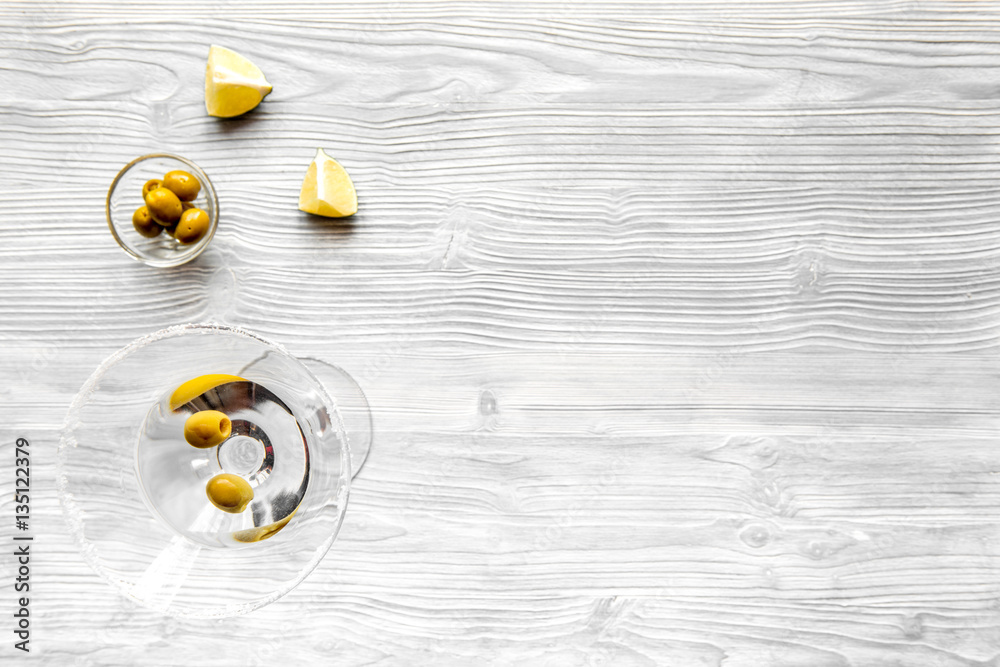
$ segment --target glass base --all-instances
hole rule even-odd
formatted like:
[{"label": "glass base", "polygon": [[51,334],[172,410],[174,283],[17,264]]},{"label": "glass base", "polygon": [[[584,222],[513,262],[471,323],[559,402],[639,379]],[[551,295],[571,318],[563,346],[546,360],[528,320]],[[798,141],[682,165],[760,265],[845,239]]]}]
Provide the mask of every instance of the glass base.
[{"label": "glass base", "polygon": [[300,361],[318,378],[335,401],[341,414],[349,446],[352,477],[356,477],[366,461],[371,447],[373,436],[373,424],[369,404],[363,390],[349,374],[338,366],[314,358],[298,357]]}]

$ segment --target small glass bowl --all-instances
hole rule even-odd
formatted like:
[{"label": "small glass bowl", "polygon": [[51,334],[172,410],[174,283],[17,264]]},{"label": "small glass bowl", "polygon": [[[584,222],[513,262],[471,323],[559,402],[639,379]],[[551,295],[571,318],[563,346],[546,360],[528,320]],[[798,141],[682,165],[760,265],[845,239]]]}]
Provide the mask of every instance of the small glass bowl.
[{"label": "small glass bowl", "polygon": [[[107,196],[106,211],[109,228],[117,243],[133,258],[151,266],[160,267],[172,267],[181,265],[197,257],[210,243],[217,227],[219,207],[217,195],[206,173],[193,162],[181,156],[163,153],[142,155],[128,164],[118,173],[111,185]],[[203,238],[194,244],[184,245],[165,232],[153,238],[145,238],[136,231],[132,223],[132,217],[136,209],[143,205],[142,190],[143,184],[150,179],[162,179],[167,172],[178,169],[188,171],[200,181],[202,187],[196,199],[191,203],[207,212],[209,219],[209,229]]]}]

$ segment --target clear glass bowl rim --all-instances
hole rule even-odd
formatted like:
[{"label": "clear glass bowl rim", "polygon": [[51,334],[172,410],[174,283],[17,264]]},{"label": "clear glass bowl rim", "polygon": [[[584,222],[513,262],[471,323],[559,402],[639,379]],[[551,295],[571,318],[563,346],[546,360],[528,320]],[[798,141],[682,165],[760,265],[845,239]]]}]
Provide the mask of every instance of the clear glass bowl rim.
[{"label": "clear glass bowl rim", "polygon": [[[106,221],[110,231],[117,244],[134,259],[148,265],[164,268],[179,266],[196,258],[209,246],[215,234],[219,216],[219,202],[214,186],[206,173],[194,161],[176,154],[159,152],[142,155],[134,159],[119,170],[109,187],[105,202]],[[180,254],[175,260],[159,260],[148,257],[134,250],[120,237],[113,220],[111,209],[113,196],[119,183],[133,167],[144,161],[157,158],[177,160],[189,168],[204,184],[206,197],[212,202],[213,214],[206,238],[189,254]]]}]

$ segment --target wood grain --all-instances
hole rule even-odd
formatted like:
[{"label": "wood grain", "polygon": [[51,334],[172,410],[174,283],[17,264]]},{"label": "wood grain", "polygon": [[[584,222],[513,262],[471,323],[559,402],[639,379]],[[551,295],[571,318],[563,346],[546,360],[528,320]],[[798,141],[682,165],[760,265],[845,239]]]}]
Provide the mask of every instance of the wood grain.
[{"label": "wood grain", "polygon": [[[15,437],[33,444],[33,654],[26,658],[0,645],[0,664],[93,665],[468,665],[967,666],[1000,665],[1000,421],[1000,250],[998,178],[1000,3],[990,1],[544,2],[176,2],[152,12],[148,4],[80,1],[0,3],[0,460],[12,461]],[[86,566],[67,531],[53,483],[59,427],[72,397],[102,359],[140,335],[174,324],[205,320],[247,326],[299,353],[339,362],[365,386],[375,413],[376,447],[352,489],[344,530],[321,567],[287,597],[245,617],[208,622],[166,618],[125,603]],[[159,272],[131,262],[114,244],[104,224],[104,193],[117,170],[136,155],[161,149],[191,157],[208,172],[219,192],[223,219],[213,247],[190,266]],[[225,123],[205,116],[201,89],[205,53],[213,42],[244,52],[262,67],[276,90],[254,114]],[[313,219],[294,208],[304,168],[318,145],[349,167],[362,207],[348,223]],[[10,475],[0,476],[0,518],[13,514]],[[0,558],[0,589],[13,577],[10,558]]]}]

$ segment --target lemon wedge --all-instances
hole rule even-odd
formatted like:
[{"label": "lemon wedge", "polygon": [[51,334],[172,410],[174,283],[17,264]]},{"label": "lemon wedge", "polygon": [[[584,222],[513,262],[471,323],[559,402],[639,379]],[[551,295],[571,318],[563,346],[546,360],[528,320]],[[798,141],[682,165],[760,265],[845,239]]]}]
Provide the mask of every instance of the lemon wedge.
[{"label": "lemon wedge", "polygon": [[254,109],[272,89],[260,69],[246,58],[228,49],[212,45],[210,49],[206,67],[205,94],[206,109],[209,115],[219,117],[234,117]]},{"label": "lemon wedge", "polygon": [[233,536],[237,541],[247,543],[258,542],[267,539],[282,529],[293,517],[299,508],[297,506],[294,511],[279,521],[256,528],[242,530],[234,532]]},{"label": "lemon wedge", "polygon": [[335,160],[331,158],[321,149],[317,149],[314,159],[308,169],[300,191],[299,208],[302,211],[328,217],[345,217],[355,214],[358,208],[356,192],[352,180],[344,168]]},{"label": "lemon wedge", "polygon": [[171,410],[175,410],[206,392],[223,384],[231,382],[247,381],[238,376],[225,374],[206,374],[188,381],[179,386],[172,394],[169,400],[169,406]]}]

